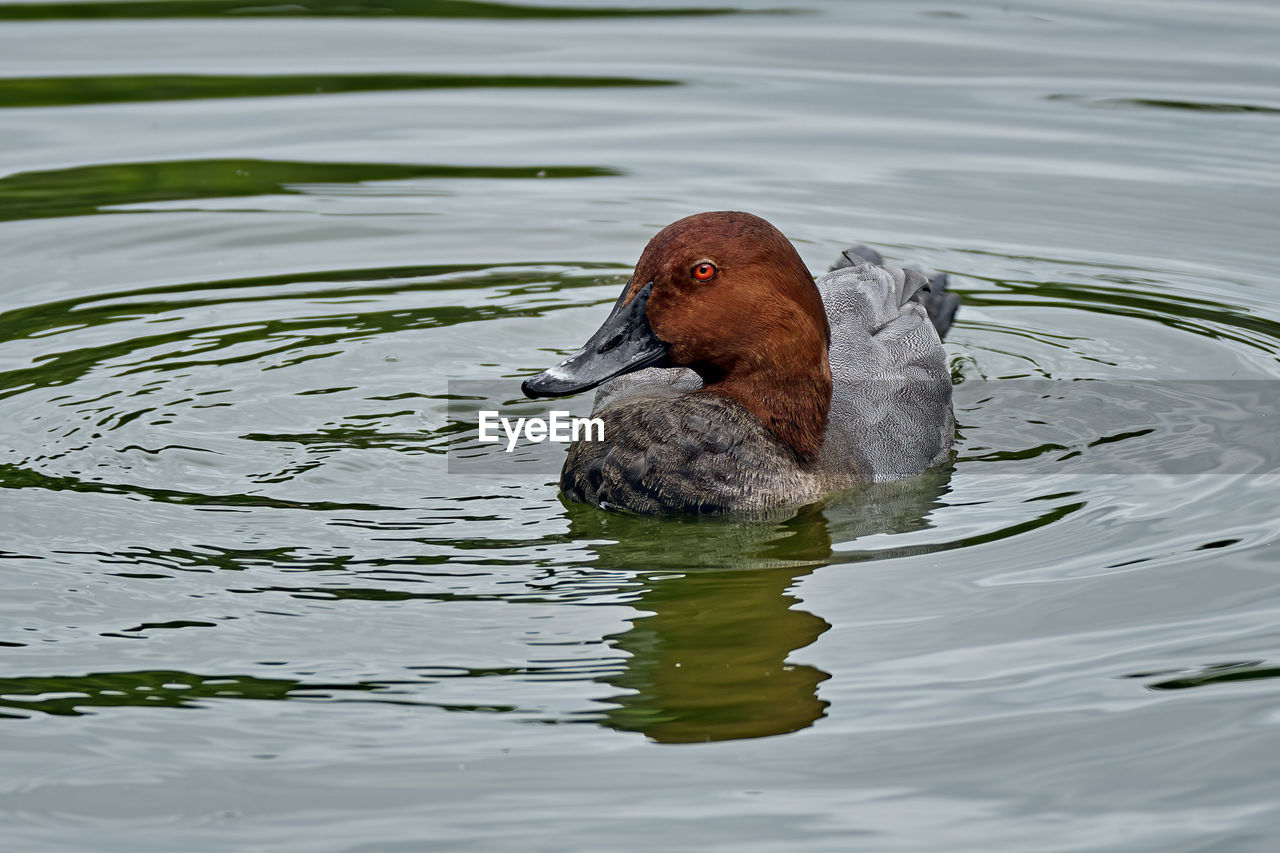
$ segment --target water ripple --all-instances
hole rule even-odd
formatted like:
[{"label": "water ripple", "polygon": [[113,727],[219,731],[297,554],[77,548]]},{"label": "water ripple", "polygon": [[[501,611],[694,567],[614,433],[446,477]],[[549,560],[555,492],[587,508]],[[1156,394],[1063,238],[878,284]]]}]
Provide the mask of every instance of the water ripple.
[{"label": "water ripple", "polygon": [[122,2],[115,0],[94,2],[0,4],[0,20],[42,20],[237,17],[369,17],[458,18],[525,20],[562,20],[604,18],[695,17],[741,14],[789,14],[797,9],[742,9],[728,6],[655,8],[649,7],[563,6],[489,2],[482,0],[379,0],[373,3],[357,3],[352,0],[301,0],[284,5],[268,0],[153,0],[147,2]]}]

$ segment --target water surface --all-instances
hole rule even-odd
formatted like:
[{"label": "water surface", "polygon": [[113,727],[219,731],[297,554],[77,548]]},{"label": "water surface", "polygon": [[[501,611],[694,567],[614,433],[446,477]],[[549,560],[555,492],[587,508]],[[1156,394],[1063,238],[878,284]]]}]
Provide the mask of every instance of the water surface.
[{"label": "water surface", "polygon": [[[1268,2],[1076,3],[556,3],[147,1],[0,4],[0,513],[0,827],[13,850],[276,850],[1269,850],[1280,823],[1280,580],[1274,416],[1280,313],[1274,275],[1280,172],[1280,15]],[[562,502],[544,466],[449,473],[447,451],[465,437],[450,419],[450,381],[476,382],[496,407],[517,398],[519,382],[586,340],[655,230],[698,209],[747,209],[776,222],[818,272],[854,240],[949,274],[966,301],[948,342],[962,433],[953,465],[766,524],[636,519]]]}]

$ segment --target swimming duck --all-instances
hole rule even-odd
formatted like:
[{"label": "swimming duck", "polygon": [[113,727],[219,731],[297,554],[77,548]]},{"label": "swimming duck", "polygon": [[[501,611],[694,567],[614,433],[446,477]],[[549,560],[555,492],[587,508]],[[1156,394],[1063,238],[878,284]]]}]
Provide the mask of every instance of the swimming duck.
[{"label": "swimming duck", "polygon": [[598,388],[592,414],[604,422],[604,439],[571,444],[559,484],[572,500],[649,515],[680,513],[756,516],[809,503],[835,492],[919,474],[947,457],[954,433],[950,374],[941,341],[956,310],[957,297],[945,291],[945,275],[930,279],[920,272],[886,266],[875,251],[857,246],[815,282],[792,244],[770,223],[749,213],[718,210],[684,218],[662,229],[646,246],[628,282],[600,329],[572,356],[522,383],[528,397],[558,397]]}]

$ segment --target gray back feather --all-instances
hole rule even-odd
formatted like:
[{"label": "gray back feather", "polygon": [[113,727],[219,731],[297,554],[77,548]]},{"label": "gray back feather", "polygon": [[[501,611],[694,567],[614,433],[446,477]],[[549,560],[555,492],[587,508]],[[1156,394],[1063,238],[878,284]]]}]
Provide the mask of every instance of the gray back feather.
[{"label": "gray back feather", "polygon": [[832,404],[819,466],[826,471],[839,472],[863,482],[882,482],[918,473],[941,459],[950,446],[954,425],[949,371],[941,341],[923,305],[915,297],[928,280],[919,272],[868,264],[831,271],[817,280],[831,327],[830,359],[833,383]]}]

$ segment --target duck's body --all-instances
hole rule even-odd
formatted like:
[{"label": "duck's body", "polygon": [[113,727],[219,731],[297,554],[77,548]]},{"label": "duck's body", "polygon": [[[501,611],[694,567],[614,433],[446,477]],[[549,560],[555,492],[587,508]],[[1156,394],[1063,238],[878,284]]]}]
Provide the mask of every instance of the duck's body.
[{"label": "duck's body", "polygon": [[[880,266],[848,252],[848,265],[812,281],[790,244],[767,223],[746,213],[716,213],[683,219],[654,237],[606,325],[580,352],[525,385],[529,394],[569,393],[599,384],[593,414],[604,421],[604,441],[579,441],[570,447],[560,481],[564,493],[574,500],[646,514],[677,513],[755,515],[812,502],[832,493],[918,474],[947,456],[954,432],[950,376],[938,332],[919,295],[929,282],[921,273]],[[694,285],[679,279],[690,268]],[[953,313],[955,305],[935,298]]]}]

